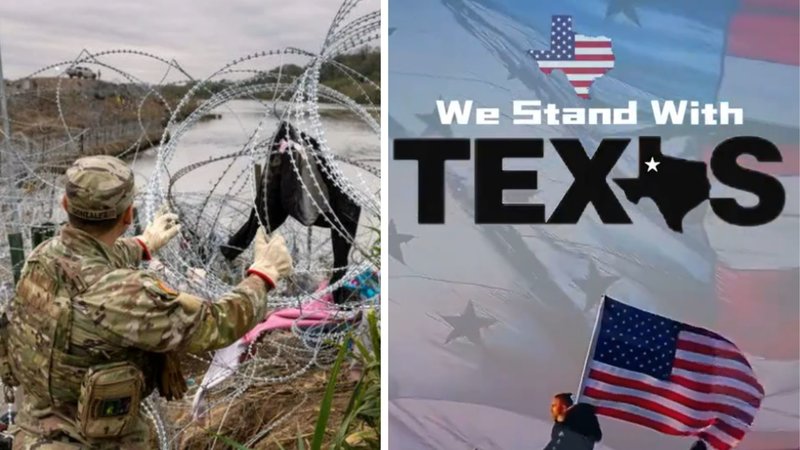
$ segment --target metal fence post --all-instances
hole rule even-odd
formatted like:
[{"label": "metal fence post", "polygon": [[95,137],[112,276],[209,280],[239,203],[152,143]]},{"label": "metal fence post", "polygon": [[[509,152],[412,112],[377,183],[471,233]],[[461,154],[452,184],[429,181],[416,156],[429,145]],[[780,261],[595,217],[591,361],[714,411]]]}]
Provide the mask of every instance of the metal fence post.
[{"label": "metal fence post", "polygon": [[22,268],[25,260],[25,256],[22,233],[17,232],[15,233],[8,233],[8,238],[14,281],[15,285],[19,280]]}]

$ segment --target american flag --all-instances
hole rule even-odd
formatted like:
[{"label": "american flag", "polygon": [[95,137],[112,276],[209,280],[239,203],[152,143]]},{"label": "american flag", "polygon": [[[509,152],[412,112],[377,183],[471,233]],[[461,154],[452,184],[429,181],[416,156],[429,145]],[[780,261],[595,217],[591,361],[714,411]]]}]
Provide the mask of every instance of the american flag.
[{"label": "american flag", "polygon": [[550,50],[528,50],[544,73],[551,74],[553,70],[560,70],[564,72],[579,97],[589,99],[589,88],[595,80],[613,68],[615,59],[612,49],[611,39],[604,37],[593,37],[577,34],[573,29],[572,17],[565,15],[552,16]]},{"label": "american flag", "polygon": [[736,446],[748,431],[764,396],[764,391],[747,360],[733,343],[713,332],[676,321],[629,306],[605,296],[596,331],[595,342],[584,372],[580,392],[581,401],[595,405],[599,414],[644,426],[669,435],[697,436],[716,449],[726,450]]}]

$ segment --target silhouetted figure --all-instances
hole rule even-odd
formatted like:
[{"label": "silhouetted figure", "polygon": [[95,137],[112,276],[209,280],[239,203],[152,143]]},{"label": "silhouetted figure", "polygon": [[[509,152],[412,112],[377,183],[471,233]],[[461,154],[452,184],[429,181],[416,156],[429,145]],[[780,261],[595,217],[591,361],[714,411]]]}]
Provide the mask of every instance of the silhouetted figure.
[{"label": "silhouetted figure", "polygon": [[602,434],[594,406],[586,403],[577,403],[567,410],[562,426],[558,433],[545,448],[545,450],[590,450],[594,449],[594,445],[602,439]]},{"label": "silhouetted figure", "polygon": [[551,404],[551,415],[554,421],[553,427],[551,433],[551,440],[555,438],[563,426],[566,411],[574,404],[571,393],[559,393],[553,397]]},{"label": "silhouetted figure", "polygon": [[699,440],[694,443],[690,449],[691,450],[707,450],[707,447],[704,441],[700,440]]},{"label": "silhouetted figure", "polygon": [[[333,285],[343,277],[349,264],[349,255],[352,245],[351,241],[356,235],[361,209],[330,177],[332,169],[322,157],[313,157],[321,151],[317,141],[283,120],[274,139],[273,148],[259,184],[255,202],[256,208],[252,209],[248,221],[219,249],[226,259],[233,260],[251,244],[262,221],[267,233],[271,233],[283,224],[290,215],[304,225],[331,229],[334,269],[328,284]],[[345,302],[351,292],[344,286],[334,291],[333,296],[337,305]],[[334,215],[338,220],[337,227],[332,226],[326,216]],[[343,228],[345,235],[341,234],[336,228]]]}]

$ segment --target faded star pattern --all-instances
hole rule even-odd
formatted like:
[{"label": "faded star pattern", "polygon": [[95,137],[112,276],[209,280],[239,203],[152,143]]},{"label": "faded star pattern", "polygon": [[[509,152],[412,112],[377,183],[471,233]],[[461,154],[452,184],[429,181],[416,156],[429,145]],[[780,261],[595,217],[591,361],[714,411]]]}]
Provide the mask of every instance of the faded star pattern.
[{"label": "faded star pattern", "polygon": [[584,311],[589,311],[599,302],[601,298],[612,284],[620,278],[615,275],[603,275],[598,269],[594,260],[590,260],[587,278],[575,280],[574,283],[583,290],[586,295],[586,302],[584,307]]},{"label": "faded star pattern", "polygon": [[390,220],[389,229],[389,236],[388,240],[389,246],[389,254],[402,263],[405,264],[402,248],[401,246],[411,241],[416,236],[409,234],[404,234],[398,233],[394,220]]},{"label": "faded star pattern", "polygon": [[641,28],[641,24],[634,6],[635,0],[609,0],[608,8],[606,12],[606,18],[619,15],[623,16]]},{"label": "faded star pattern", "polygon": [[496,319],[489,317],[481,317],[476,314],[472,301],[470,300],[462,314],[458,316],[448,316],[440,315],[452,328],[444,343],[446,344],[460,337],[465,337],[471,342],[476,345],[482,345],[482,341],[481,330],[496,323]]},{"label": "faded star pattern", "polygon": [[[417,113],[416,117],[425,124],[425,129],[420,135],[424,137],[454,137],[453,133],[449,126],[447,126],[441,123],[435,104],[431,113]],[[439,96],[438,100],[442,100],[442,96]]]}]

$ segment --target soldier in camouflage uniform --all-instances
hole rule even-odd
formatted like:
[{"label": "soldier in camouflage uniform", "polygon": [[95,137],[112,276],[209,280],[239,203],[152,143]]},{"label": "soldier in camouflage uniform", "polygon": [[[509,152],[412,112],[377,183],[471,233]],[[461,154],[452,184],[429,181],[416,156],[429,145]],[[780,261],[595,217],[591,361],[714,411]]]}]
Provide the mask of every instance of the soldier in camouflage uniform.
[{"label": "soldier in camouflage uniform", "polygon": [[120,238],[133,220],[134,175],[124,162],[112,157],[94,156],[77,160],[66,174],[66,193],[62,202],[70,219],[57,236],[39,245],[28,258],[7,315],[7,323],[0,341],[6,344],[7,356],[5,364],[25,395],[13,430],[13,449],[129,449],[152,448],[154,440],[149,425],[139,409],[141,401],[157,388],[166,397],[181,397],[187,388],[180,374],[176,355],[209,351],[231,345],[266,315],[266,294],[280,278],[290,273],[293,265],[282,237],[276,235],[268,241],[262,229],[255,243],[255,257],[245,279],[215,303],[173,290],[151,272],[137,268],[141,260],[146,260],[178,233],[177,215],[160,213],[140,237]]}]

